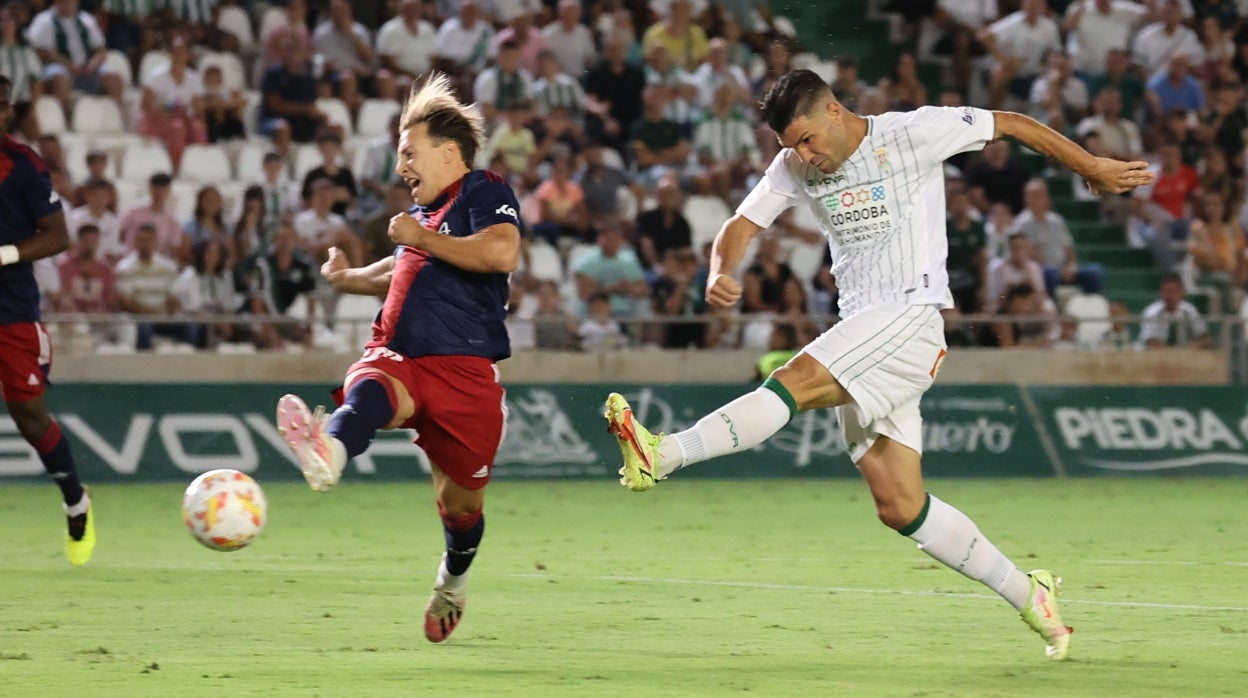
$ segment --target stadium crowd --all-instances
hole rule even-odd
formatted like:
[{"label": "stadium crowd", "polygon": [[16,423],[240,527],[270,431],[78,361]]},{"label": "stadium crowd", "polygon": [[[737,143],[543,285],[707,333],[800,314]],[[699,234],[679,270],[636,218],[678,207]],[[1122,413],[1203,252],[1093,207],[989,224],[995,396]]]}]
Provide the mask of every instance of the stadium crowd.
[{"label": "stadium crowd", "polygon": [[[0,71],[12,77],[16,116],[11,132],[42,155],[66,207],[72,247],[37,270],[48,312],[119,315],[128,321],[58,323],[85,346],[126,351],[156,347],[259,349],[342,346],[345,325],[373,316],[376,300],[334,295],[316,271],[332,245],[360,265],[389,255],[388,220],[411,205],[408,187],[393,171],[397,113],[412,81],[437,68],[482,109],[487,137],[475,164],[504,174],[517,192],[528,232],[521,269],[513,275],[510,323],[513,347],[598,350],[625,346],[738,347],[781,353],[803,345],[837,318],[837,286],[814,212],[792,209],[760,237],[745,264],[740,313],[713,313],[702,300],[709,243],[779,148],[774,135],[758,122],[756,103],[778,76],[795,67],[811,67],[829,80],[838,98],[858,114],[967,104],[1029,113],[1098,154],[1153,162],[1160,175],[1153,187],[1096,201],[1099,220],[1125,226],[1127,241],[1167,274],[1138,334],[1115,319],[1130,312],[1112,298],[1105,268],[1079,259],[1070,224],[1053,206],[1054,197],[1094,199],[1069,173],[1024,168],[1017,147],[1002,141],[947,163],[949,268],[957,315],[1021,314],[1029,319],[949,324],[950,342],[975,345],[1081,347],[1210,343],[1199,312],[1183,295],[1203,292],[1208,312],[1236,311],[1246,288],[1244,146],[1248,128],[1243,82],[1248,79],[1248,25],[1241,19],[1243,0],[939,0],[867,3],[894,19],[900,58],[886,75],[862,75],[853,54],[821,59],[759,0],[401,0],[374,4],[329,0],[53,0],[10,0],[0,8]],[[1107,317],[1091,335],[1077,318]]]}]

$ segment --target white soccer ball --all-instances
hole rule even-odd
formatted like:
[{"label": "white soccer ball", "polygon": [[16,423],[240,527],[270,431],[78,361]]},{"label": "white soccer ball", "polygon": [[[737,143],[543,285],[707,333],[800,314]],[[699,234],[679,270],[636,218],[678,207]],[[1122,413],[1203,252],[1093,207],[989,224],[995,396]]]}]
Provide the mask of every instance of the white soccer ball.
[{"label": "white soccer ball", "polygon": [[186,489],[182,505],[183,520],[192,535],[205,546],[218,551],[235,551],[247,546],[263,529],[267,516],[267,501],[262,489],[254,479],[242,472],[230,469],[217,469],[200,474]]}]

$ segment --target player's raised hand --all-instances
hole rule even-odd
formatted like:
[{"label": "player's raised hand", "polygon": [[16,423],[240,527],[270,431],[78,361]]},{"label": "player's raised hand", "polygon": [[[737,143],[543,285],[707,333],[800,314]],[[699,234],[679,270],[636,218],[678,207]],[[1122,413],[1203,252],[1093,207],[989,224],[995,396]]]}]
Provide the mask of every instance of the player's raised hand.
[{"label": "player's raised hand", "polygon": [[328,259],[321,265],[321,272],[323,277],[333,285],[340,280],[350,265],[346,255],[339,247],[330,247],[328,251]]},{"label": "player's raised hand", "polygon": [[412,216],[405,212],[398,214],[391,218],[388,230],[388,236],[395,244],[423,249],[422,243],[427,235],[437,234],[425,228]]},{"label": "player's raised hand", "polygon": [[717,274],[709,279],[706,294],[706,300],[711,306],[719,308],[730,308],[738,302],[742,295],[742,287],[732,276],[725,274]]},{"label": "player's raised hand", "polygon": [[1142,161],[1123,161],[1107,158],[1097,158],[1096,166],[1091,174],[1084,176],[1092,192],[1096,194],[1119,194],[1150,183],[1155,179],[1155,172],[1148,171],[1149,163]]}]

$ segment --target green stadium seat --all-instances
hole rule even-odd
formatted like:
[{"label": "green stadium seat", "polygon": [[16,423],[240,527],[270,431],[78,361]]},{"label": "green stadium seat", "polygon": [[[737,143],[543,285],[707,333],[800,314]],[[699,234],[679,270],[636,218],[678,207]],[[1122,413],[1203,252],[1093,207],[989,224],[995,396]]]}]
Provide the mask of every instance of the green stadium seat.
[{"label": "green stadium seat", "polygon": [[1081,244],[1081,237],[1075,236],[1076,244],[1076,255],[1080,262],[1100,264],[1107,268],[1139,269],[1150,270],[1154,269],[1154,261],[1149,250],[1137,249],[1121,244]]},{"label": "green stadium seat", "polygon": [[1099,201],[1085,201],[1066,196],[1061,197],[1052,195],[1052,207],[1069,221],[1097,221],[1099,217]]},{"label": "green stadium seat", "polygon": [[1156,268],[1140,269],[1133,269],[1109,267],[1105,269],[1105,288],[1107,293],[1120,291],[1125,292],[1134,291],[1156,296],[1163,272]]},{"label": "green stadium seat", "polygon": [[1119,224],[1084,221],[1073,221],[1067,220],[1068,226],[1077,246],[1088,245],[1125,245],[1126,241],[1125,227]]}]

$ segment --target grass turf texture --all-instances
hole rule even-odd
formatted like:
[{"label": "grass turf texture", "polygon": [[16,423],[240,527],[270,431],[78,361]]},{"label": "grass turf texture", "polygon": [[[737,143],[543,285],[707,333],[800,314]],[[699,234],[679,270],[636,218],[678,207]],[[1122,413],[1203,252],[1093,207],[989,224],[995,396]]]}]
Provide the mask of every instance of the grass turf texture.
[{"label": "grass turf texture", "polygon": [[1046,565],[1065,577],[1066,620],[1076,627],[1071,662],[1046,661],[1041,643],[1001,599],[940,565],[876,522],[866,488],[859,481],[675,481],[645,494],[631,494],[608,482],[496,482],[487,497],[487,533],[471,579],[465,620],[446,645],[434,646],[423,640],[421,617],[442,541],[428,485],[347,483],[326,496],[293,484],[268,484],[269,527],[250,549],[228,555],[195,544],[179,522],[179,485],[96,486],[99,547],[87,568],[70,569],[61,552],[62,521],[53,485],[0,488],[0,693],[17,696],[320,695],[621,696],[752,695],[779,696],[1240,696],[1248,694],[1248,565],[1242,480],[936,481],[929,488],[965,511],[1023,568]]}]

